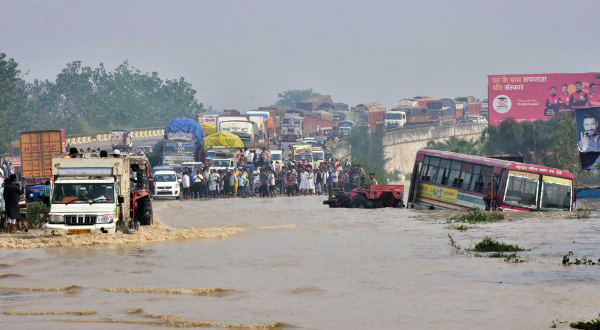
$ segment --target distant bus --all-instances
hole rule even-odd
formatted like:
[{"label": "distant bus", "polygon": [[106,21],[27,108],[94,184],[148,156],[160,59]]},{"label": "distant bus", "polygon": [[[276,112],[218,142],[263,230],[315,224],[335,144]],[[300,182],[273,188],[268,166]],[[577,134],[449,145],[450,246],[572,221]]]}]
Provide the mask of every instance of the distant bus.
[{"label": "distant bus", "polygon": [[407,207],[415,207],[453,209],[487,208],[484,197],[491,196],[489,207],[496,210],[541,211],[553,211],[558,210],[571,211],[573,204],[573,188],[574,178],[572,174],[562,170],[541,166],[442,151],[424,149],[417,152],[408,198]]}]

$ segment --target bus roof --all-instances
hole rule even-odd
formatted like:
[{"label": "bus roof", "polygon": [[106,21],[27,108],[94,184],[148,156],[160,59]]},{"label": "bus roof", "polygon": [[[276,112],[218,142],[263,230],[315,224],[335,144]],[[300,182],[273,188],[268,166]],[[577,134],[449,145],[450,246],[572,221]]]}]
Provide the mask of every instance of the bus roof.
[{"label": "bus roof", "polygon": [[417,152],[417,160],[422,160],[424,156],[430,156],[467,162],[470,162],[483,165],[509,169],[518,170],[537,173],[563,177],[573,179],[575,178],[570,172],[543,166],[502,160],[484,157],[437,150],[426,149],[422,149]]}]

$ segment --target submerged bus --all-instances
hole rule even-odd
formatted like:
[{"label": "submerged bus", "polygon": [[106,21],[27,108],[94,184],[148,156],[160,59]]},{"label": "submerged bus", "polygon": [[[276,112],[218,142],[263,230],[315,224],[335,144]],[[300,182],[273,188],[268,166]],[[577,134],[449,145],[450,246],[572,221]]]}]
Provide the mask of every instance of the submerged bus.
[{"label": "submerged bus", "polygon": [[406,207],[417,208],[468,209],[475,208],[511,211],[551,211],[558,210],[571,211],[573,206],[573,190],[574,178],[572,174],[562,170],[540,166],[442,151],[424,149],[417,152]]}]

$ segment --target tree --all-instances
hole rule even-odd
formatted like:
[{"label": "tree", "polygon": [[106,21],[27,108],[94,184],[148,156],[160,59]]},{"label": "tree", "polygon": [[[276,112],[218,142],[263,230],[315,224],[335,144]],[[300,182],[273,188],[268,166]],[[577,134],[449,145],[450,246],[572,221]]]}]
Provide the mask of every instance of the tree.
[{"label": "tree", "polygon": [[550,158],[550,165],[557,168],[571,172],[575,177],[576,181],[580,182],[589,177],[589,172],[581,169],[580,156],[576,146],[578,141],[577,136],[576,124],[573,116],[568,115],[558,122],[558,128],[551,136],[555,142],[553,148],[554,152]]},{"label": "tree", "polygon": [[300,101],[306,100],[308,98],[312,96],[317,96],[321,94],[313,92],[312,88],[309,89],[305,89],[287,90],[282,93],[278,93],[278,97],[279,99],[276,103],[276,105],[279,105],[291,107],[292,109],[296,109],[296,103]]},{"label": "tree", "polygon": [[482,153],[481,145],[479,140],[471,139],[470,140],[460,139],[454,136],[442,142],[436,142],[432,140],[428,141],[427,148],[437,150],[453,152],[464,154],[473,155],[481,155]]},{"label": "tree", "polygon": [[182,78],[162,81],[157,72],[144,73],[125,62],[117,67],[114,72],[108,72],[101,63],[98,68],[82,67],[81,62],[75,61],[66,65],[54,82],[36,80],[27,86],[31,102],[39,119],[33,123],[36,128],[45,128],[68,127],[68,134],[123,128],[162,126],[177,117],[189,117],[194,118],[196,114],[203,111],[203,105],[195,99],[196,92],[191,85]]},{"label": "tree", "polygon": [[8,152],[11,141],[18,139],[18,131],[28,129],[31,121],[31,116],[27,103],[27,94],[25,90],[25,84],[23,80],[20,76],[21,72],[17,69],[19,64],[12,59],[6,60],[6,53],[0,53],[0,153]]}]

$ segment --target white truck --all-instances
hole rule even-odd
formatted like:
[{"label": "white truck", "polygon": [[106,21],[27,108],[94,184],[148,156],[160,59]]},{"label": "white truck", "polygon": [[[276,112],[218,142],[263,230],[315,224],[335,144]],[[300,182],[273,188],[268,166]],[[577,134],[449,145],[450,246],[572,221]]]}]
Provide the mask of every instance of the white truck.
[{"label": "white truck", "polygon": [[216,125],[217,127],[217,132],[228,131],[240,137],[240,138],[245,145],[250,142],[258,142],[258,127],[256,123],[250,121],[249,116],[225,115],[218,117]]},{"label": "white truck", "polygon": [[147,176],[149,169],[147,157],[130,157],[126,155],[118,158],[52,158],[52,165],[53,184],[49,218],[45,226],[45,232],[68,234],[115,233],[117,229],[127,233],[130,228],[137,229],[141,225],[151,225],[153,221],[152,203],[146,188]]}]

